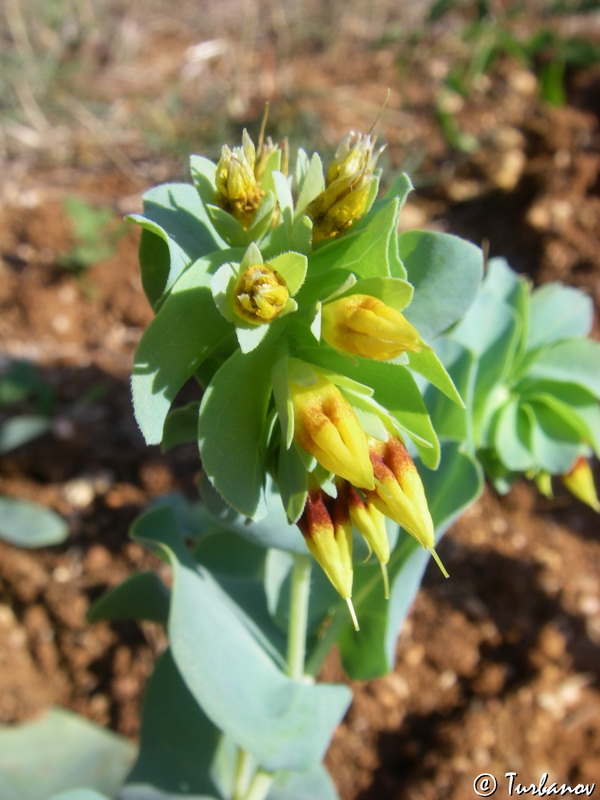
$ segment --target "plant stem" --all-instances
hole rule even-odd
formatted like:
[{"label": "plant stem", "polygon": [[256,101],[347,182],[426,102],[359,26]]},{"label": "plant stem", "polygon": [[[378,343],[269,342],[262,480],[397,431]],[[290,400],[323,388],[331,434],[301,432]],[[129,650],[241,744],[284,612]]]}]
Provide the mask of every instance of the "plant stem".
[{"label": "plant stem", "polygon": [[293,679],[301,680],[305,673],[304,668],[305,662],[309,596],[310,590],[310,577],[312,562],[310,555],[294,554],[294,562],[292,571],[288,631],[287,654],[288,676]]},{"label": "plant stem", "polygon": [[255,774],[250,785],[248,792],[245,796],[244,800],[264,800],[266,797],[273,783],[273,776],[272,774],[259,769]]},{"label": "plant stem", "polygon": [[236,764],[235,784],[233,793],[232,800],[243,800],[248,790],[252,773],[252,758],[250,754],[241,748],[238,748]]}]

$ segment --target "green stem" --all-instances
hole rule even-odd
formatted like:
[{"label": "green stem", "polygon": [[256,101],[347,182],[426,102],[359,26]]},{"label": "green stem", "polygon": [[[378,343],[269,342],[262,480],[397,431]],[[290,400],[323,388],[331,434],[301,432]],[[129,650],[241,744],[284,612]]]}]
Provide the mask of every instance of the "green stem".
[{"label": "green stem", "polygon": [[346,609],[340,606],[333,614],[329,624],[322,636],[313,649],[306,664],[306,674],[316,677],[317,673],[321,667],[327,655],[339,637],[341,631],[348,622]]},{"label": "green stem", "polygon": [[308,617],[308,609],[310,589],[310,579],[312,560],[308,554],[294,554],[294,561],[291,578],[291,587],[288,631],[287,658],[288,674],[290,678],[300,680],[304,677],[305,671],[306,640]]},{"label": "green stem", "polygon": [[237,756],[236,767],[235,782],[232,800],[244,800],[249,786],[252,773],[252,756],[246,751],[239,747]]},{"label": "green stem", "polygon": [[273,776],[272,774],[259,769],[255,774],[249,788],[248,792],[245,796],[244,800],[264,800],[268,794],[273,782]]}]

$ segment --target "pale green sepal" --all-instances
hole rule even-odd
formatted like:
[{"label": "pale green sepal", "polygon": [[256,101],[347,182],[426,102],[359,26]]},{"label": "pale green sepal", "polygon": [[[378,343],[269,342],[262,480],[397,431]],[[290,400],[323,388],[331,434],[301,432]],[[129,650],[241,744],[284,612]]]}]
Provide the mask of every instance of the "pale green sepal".
[{"label": "pale green sepal", "polygon": [[302,215],[293,225],[290,238],[290,245],[293,250],[309,255],[312,251],[312,234],[313,224],[309,217]]},{"label": "pale green sepal", "polygon": [[228,212],[218,206],[208,203],[205,206],[211,221],[220,236],[224,239],[233,247],[242,247],[248,245],[252,238],[249,232],[245,230],[241,224]]},{"label": "pale green sepal", "polygon": [[269,324],[257,325],[246,325],[242,324],[236,325],[235,332],[242,353],[246,354],[251,352],[263,341],[269,330]]},{"label": "pale green sepal", "polygon": [[314,152],[302,181],[298,185],[298,196],[295,211],[295,217],[297,218],[301,216],[311,201],[317,197],[325,189],[325,182],[322,162],[318,154]]},{"label": "pale green sepal", "polygon": [[217,193],[215,182],[216,172],[216,164],[207,158],[199,155],[190,155],[190,171],[193,182],[202,200],[206,204],[214,204]]},{"label": "pale green sepal", "polygon": [[293,403],[289,389],[288,378],[288,356],[281,356],[274,364],[271,373],[271,377],[273,390],[273,394],[282,431],[283,440],[287,449],[291,448],[294,432],[294,422]]},{"label": "pale green sepal", "polygon": [[288,290],[291,296],[295,295],[303,284],[306,275],[308,264],[308,260],[306,256],[296,252],[287,252],[270,259],[268,265],[283,277],[287,285]]},{"label": "pale green sepal", "polygon": [[232,263],[225,263],[217,269],[211,280],[210,285],[213,298],[218,309],[225,319],[232,323],[239,322],[234,315],[233,306],[233,286],[238,276],[239,265]]},{"label": "pale green sepal", "polygon": [[251,242],[247,248],[240,263],[238,274],[242,273],[250,266],[264,263],[264,260],[261,251],[258,247],[255,242]]},{"label": "pale green sepal", "polygon": [[291,224],[293,215],[293,198],[288,178],[281,171],[274,171],[272,174],[273,188],[277,201],[281,210],[285,224]]}]

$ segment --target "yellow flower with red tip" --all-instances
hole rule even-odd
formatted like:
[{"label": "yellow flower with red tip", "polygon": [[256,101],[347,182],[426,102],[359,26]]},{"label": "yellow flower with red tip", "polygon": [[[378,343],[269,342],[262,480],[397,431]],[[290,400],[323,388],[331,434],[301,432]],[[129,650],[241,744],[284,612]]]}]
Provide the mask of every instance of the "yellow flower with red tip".
[{"label": "yellow flower with red tip", "polygon": [[418,472],[405,446],[398,438],[390,437],[386,442],[370,438],[370,452],[376,483],[375,491],[365,491],[366,498],[384,514],[399,524],[420,543],[423,548],[429,549],[445,575],[446,574],[435,552],[434,528],[423,486]]},{"label": "yellow flower with red tip", "polygon": [[353,486],[346,484],[343,490],[347,501],[350,518],[352,524],[363,538],[380,563],[384,582],[384,597],[389,598],[389,586],[386,566],[390,557],[390,551],[384,514],[375,507],[372,502],[365,501]]},{"label": "yellow flower with red tip", "polygon": [[353,294],[325,304],[322,309],[322,326],[321,331],[323,338],[330,346],[347,353],[377,360],[389,360],[395,358],[405,351],[419,352],[422,348],[418,332],[400,312],[373,296],[361,294]]},{"label": "yellow flower with red tip", "polygon": [[600,512],[600,506],[594,482],[592,471],[588,462],[584,456],[580,456],[575,462],[570,471],[561,478],[564,485],[574,496],[591,507],[595,512]]},{"label": "yellow flower with red tip", "polygon": [[348,604],[357,631],[358,625],[351,600],[353,577],[352,554],[352,527],[345,498],[341,495],[334,499],[327,496],[319,487],[309,491],[303,513],[297,523],[304,537],[309,550],[321,567],[336,590]]},{"label": "yellow flower with red tip", "polygon": [[321,466],[358,487],[372,490],[375,485],[366,435],[362,429],[353,409],[336,386],[319,373],[314,372],[314,380],[307,384],[290,381],[290,391],[294,416],[294,440],[305,450],[314,456]]}]

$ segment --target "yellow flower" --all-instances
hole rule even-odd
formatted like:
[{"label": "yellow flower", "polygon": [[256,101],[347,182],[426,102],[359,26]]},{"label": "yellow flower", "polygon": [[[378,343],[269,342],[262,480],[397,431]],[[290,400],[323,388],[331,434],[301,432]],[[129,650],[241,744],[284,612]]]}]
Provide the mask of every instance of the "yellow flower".
[{"label": "yellow flower", "polygon": [[307,385],[290,381],[290,391],[294,413],[294,438],[299,445],[314,456],[325,469],[349,481],[357,487],[371,489],[375,486],[366,435],[362,429],[352,408],[335,385],[316,372],[315,381]]},{"label": "yellow flower", "polygon": [[260,186],[255,174],[256,151],[253,142],[245,129],[242,138],[242,147],[237,147],[232,150],[225,144],[222,149],[222,154],[216,169],[217,205],[232,215],[245,229],[249,228],[254,218],[265,192]]},{"label": "yellow flower", "polygon": [[248,322],[257,325],[270,322],[283,310],[289,297],[289,292],[285,281],[281,275],[267,264],[250,265],[241,274],[236,281],[234,289],[234,309],[236,313]]},{"label": "yellow flower", "polygon": [[334,500],[326,495],[319,487],[309,492],[303,513],[297,523],[305,539],[308,549],[319,564],[336,590],[347,603],[356,629],[358,631],[358,624],[351,601],[353,577],[352,554],[352,528],[344,498],[340,496]]},{"label": "yellow flower", "polygon": [[329,345],[341,351],[381,361],[395,358],[405,351],[419,352],[421,348],[419,333],[400,312],[374,297],[362,294],[355,294],[332,301],[322,307],[322,336]]},{"label": "yellow flower", "polygon": [[370,438],[370,452],[376,483],[375,491],[365,491],[366,498],[377,508],[400,525],[420,543],[422,547],[429,550],[445,575],[448,576],[434,550],[434,528],[423,486],[418,472],[404,444],[397,438],[391,437],[385,442]]},{"label": "yellow flower", "polygon": [[562,476],[562,481],[566,488],[577,498],[588,505],[596,512],[600,512],[600,504],[594,483],[592,471],[588,462],[584,456],[580,456],[568,473]]},{"label": "yellow flower", "polygon": [[390,557],[390,551],[384,514],[375,507],[372,502],[365,502],[356,489],[347,482],[341,490],[345,492],[350,516],[351,523],[365,540],[369,548],[375,555],[381,566],[384,583],[384,591],[386,599],[389,598],[389,585],[386,566]]},{"label": "yellow flower", "polygon": [[307,206],[306,213],[313,222],[313,242],[317,243],[324,240],[338,237],[365,213],[376,163],[383,147],[375,153],[373,149],[375,141],[368,135],[350,133],[339,146],[333,161],[328,170],[325,189]]}]

